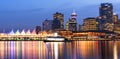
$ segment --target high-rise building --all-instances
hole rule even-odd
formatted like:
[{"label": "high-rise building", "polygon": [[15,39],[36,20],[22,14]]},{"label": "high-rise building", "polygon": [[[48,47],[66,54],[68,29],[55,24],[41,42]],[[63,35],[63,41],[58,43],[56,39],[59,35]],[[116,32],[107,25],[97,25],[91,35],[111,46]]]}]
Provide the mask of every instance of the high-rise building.
[{"label": "high-rise building", "polygon": [[113,19],[117,17],[115,16],[114,18],[113,11],[113,5],[110,3],[102,3],[99,9],[100,15],[101,18],[100,23],[102,27],[102,31],[103,30],[113,31],[114,30],[115,22],[118,20]]},{"label": "high-rise building", "polygon": [[114,32],[118,26],[117,26],[119,23],[118,18],[118,14],[114,13],[113,14],[113,18],[114,28]]},{"label": "high-rise building", "polygon": [[61,29],[61,25],[60,20],[56,19],[55,18],[52,22],[52,30],[56,30]]},{"label": "high-rise building", "polygon": [[77,31],[77,20],[76,19],[77,15],[74,11],[71,15],[71,19],[70,17],[66,24],[66,30],[75,31]]},{"label": "high-rise building", "polygon": [[59,20],[61,24],[60,28],[63,29],[64,29],[64,14],[57,12],[54,14],[53,15],[53,19],[55,19]]},{"label": "high-rise building", "polygon": [[93,18],[92,17],[84,19],[83,27],[83,31],[96,30],[98,30],[99,26],[98,27],[99,22],[95,19],[97,18]]},{"label": "high-rise building", "polygon": [[113,21],[115,24],[118,20],[118,14],[114,13],[113,14]]},{"label": "high-rise building", "polygon": [[110,3],[102,3],[99,9],[99,13],[101,18],[102,16],[102,20],[106,20],[107,22],[112,23],[113,21],[113,5]]},{"label": "high-rise building", "polygon": [[69,30],[69,25],[70,21],[69,23],[70,19],[69,19],[66,24],[66,30]]},{"label": "high-rise building", "polygon": [[43,25],[43,30],[46,31],[52,30],[52,24],[53,20],[45,20],[42,25]]},{"label": "high-rise building", "polygon": [[38,33],[39,35],[40,30],[41,32],[41,27],[40,26],[36,26],[35,30],[37,35]]},{"label": "high-rise building", "polygon": [[118,14],[114,13],[113,14],[114,27],[114,32],[120,33],[120,20],[118,20]]}]

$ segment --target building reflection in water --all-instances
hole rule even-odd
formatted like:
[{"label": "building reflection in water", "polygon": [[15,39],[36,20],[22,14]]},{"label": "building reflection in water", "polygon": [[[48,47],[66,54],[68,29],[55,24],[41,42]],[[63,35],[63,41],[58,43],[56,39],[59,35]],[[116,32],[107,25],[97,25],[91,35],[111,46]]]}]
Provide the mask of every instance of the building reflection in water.
[{"label": "building reflection in water", "polygon": [[116,42],[113,43],[114,45],[113,49],[114,59],[118,59],[118,55],[117,44]]},{"label": "building reflection in water", "polygon": [[72,59],[98,59],[98,57],[94,57],[94,56],[98,56],[98,48],[96,44],[96,42],[92,41],[75,41],[77,42],[72,42],[73,47],[72,50],[73,55],[71,56],[73,56]]},{"label": "building reflection in water", "polygon": [[113,59],[113,49],[114,45],[112,44],[115,42],[111,41],[100,41],[101,48],[100,46],[101,50],[100,49],[101,59]]},{"label": "building reflection in water", "polygon": [[120,41],[81,41],[65,42],[51,42],[35,41],[0,41],[0,59],[119,59],[120,53],[119,55],[120,51]]},{"label": "building reflection in water", "polygon": [[64,42],[46,42],[46,44],[48,52],[48,59],[64,59]]}]

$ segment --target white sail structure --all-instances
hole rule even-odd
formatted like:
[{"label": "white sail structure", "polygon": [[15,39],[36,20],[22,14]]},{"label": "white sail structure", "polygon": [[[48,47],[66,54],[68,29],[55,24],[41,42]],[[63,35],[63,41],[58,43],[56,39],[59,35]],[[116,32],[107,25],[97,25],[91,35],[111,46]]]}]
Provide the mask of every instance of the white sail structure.
[{"label": "white sail structure", "polygon": [[20,31],[18,29],[15,34],[16,35],[20,35]]},{"label": "white sail structure", "polygon": [[21,33],[21,35],[25,35],[26,34],[24,28]]},{"label": "white sail structure", "polygon": [[10,31],[9,35],[15,35],[14,31],[12,29],[11,32]]},{"label": "white sail structure", "polygon": [[26,35],[31,35],[30,29],[28,29],[28,32],[27,30]]},{"label": "white sail structure", "polygon": [[34,35],[36,35],[36,33],[35,29],[34,29],[31,34]]}]

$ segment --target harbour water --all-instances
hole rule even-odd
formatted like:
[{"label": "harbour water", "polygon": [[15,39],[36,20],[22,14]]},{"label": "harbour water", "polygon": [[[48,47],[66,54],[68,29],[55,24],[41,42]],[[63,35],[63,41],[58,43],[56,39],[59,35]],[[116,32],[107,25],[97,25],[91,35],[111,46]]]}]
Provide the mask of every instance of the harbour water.
[{"label": "harbour water", "polygon": [[0,59],[120,59],[120,41],[80,41],[64,42],[51,42],[35,41],[0,41]]}]

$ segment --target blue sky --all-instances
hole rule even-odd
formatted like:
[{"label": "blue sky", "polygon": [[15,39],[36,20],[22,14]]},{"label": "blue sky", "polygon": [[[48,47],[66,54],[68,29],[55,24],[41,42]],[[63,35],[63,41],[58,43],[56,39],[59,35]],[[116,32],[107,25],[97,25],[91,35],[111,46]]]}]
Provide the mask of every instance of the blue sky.
[{"label": "blue sky", "polygon": [[32,29],[37,25],[41,25],[42,22],[46,19],[52,19],[52,17],[53,13],[58,12],[56,11],[63,13],[65,16],[65,24],[66,22],[70,16],[70,15],[74,9],[75,10],[76,10],[77,15],[78,13],[77,20],[79,24],[82,24],[82,20],[87,17],[95,17],[99,15],[99,7],[100,3],[107,2],[113,3],[114,7],[114,12],[118,13],[119,15],[120,13],[120,9],[119,4],[120,6],[120,0],[0,0],[0,30],[1,32],[4,28],[4,30],[19,29],[23,29],[23,28],[27,30],[28,28]]}]

